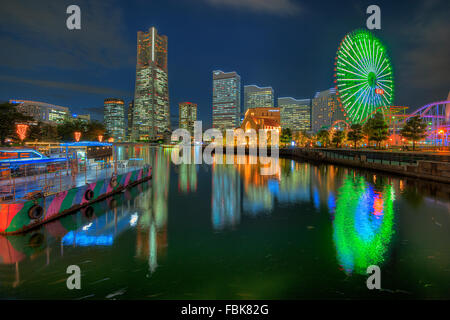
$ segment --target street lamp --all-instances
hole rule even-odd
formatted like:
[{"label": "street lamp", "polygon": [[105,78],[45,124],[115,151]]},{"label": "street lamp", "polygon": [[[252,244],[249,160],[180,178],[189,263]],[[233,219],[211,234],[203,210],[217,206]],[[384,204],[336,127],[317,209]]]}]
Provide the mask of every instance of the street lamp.
[{"label": "street lamp", "polygon": [[105,136],[102,135],[98,135],[98,141],[101,142],[103,141],[103,137]]}]

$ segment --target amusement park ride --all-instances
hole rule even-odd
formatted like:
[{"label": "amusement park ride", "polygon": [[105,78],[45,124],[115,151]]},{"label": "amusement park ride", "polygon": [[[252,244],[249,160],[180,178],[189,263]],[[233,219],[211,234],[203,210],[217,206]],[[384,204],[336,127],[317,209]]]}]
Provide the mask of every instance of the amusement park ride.
[{"label": "amusement park ride", "polygon": [[390,132],[389,145],[402,145],[407,141],[399,135],[400,130],[409,118],[418,115],[427,121],[428,135],[423,144],[430,146],[449,146],[448,136],[450,128],[450,93],[447,100],[428,104],[407,115],[407,106],[393,106],[394,90],[394,81],[391,63],[386,48],[381,41],[368,30],[357,30],[347,34],[339,45],[335,61],[334,75],[340,110],[343,114],[345,119],[335,121],[330,128],[347,129],[353,123],[364,123],[377,112],[382,112],[389,126]]}]

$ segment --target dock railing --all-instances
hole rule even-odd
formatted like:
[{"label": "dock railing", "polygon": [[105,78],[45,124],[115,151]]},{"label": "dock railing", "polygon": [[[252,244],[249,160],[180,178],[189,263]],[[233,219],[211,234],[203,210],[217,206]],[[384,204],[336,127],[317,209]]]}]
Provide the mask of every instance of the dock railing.
[{"label": "dock railing", "polygon": [[92,183],[98,180],[112,177],[114,175],[119,175],[137,169],[142,168],[144,164],[142,160],[121,160],[105,162],[96,162],[88,164],[84,162],[69,160],[70,161],[44,166],[23,165],[19,167],[6,169],[2,169],[0,177],[0,202],[4,202],[15,201],[21,199],[31,199],[58,193],[76,186]]}]

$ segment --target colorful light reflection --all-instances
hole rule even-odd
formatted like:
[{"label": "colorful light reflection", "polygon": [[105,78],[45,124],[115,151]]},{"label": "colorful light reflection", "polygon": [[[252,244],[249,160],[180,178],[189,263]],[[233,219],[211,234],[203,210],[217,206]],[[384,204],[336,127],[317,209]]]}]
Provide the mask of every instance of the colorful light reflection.
[{"label": "colorful light reflection", "polygon": [[355,273],[366,275],[367,267],[371,265],[379,265],[383,263],[390,243],[393,232],[393,225],[394,213],[393,211],[394,191],[391,185],[386,185],[382,187],[382,191],[375,191],[373,186],[369,185],[363,177],[346,177],[342,186],[339,190],[339,194],[336,204],[333,239],[337,250],[337,256],[339,263],[347,274]]}]

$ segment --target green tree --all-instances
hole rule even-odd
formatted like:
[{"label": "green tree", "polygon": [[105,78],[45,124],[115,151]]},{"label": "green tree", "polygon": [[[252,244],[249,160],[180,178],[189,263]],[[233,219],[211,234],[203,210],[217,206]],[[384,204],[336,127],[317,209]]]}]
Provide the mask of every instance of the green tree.
[{"label": "green tree", "polygon": [[16,123],[21,122],[33,121],[33,118],[25,115],[19,112],[16,108],[14,104],[6,103],[2,103],[0,106],[0,144],[4,146],[6,138],[15,136],[15,127]]},{"label": "green tree", "polygon": [[345,131],[340,130],[336,130],[333,135],[332,142],[335,144],[336,148],[339,148],[342,144],[346,137]]},{"label": "green tree", "polygon": [[318,141],[320,142],[322,146],[327,147],[329,143],[330,139],[329,133],[328,130],[324,129],[321,129],[317,134],[316,136]]},{"label": "green tree", "polygon": [[62,140],[63,141],[69,142],[70,141],[74,141],[74,132],[78,131],[81,132],[81,139],[85,141],[85,135],[87,131],[87,124],[81,121],[82,120],[75,119],[77,120],[67,120],[60,124],[58,124],[57,129],[58,135]]},{"label": "green tree", "polygon": [[421,140],[425,138],[426,136],[426,129],[427,125],[425,121],[418,115],[411,117],[408,119],[403,127],[400,132],[401,136],[402,136],[413,142],[413,150],[415,150],[415,146],[416,142]]},{"label": "green tree", "polygon": [[301,130],[303,131],[297,131],[293,134],[293,138],[298,146],[304,146],[309,145],[312,139],[311,135],[306,132],[306,130]]},{"label": "green tree", "polygon": [[93,141],[98,140],[98,136],[100,135],[104,136],[104,140],[107,140],[108,138],[104,124],[98,121],[94,120],[87,124],[85,134],[85,140],[88,140]]},{"label": "green tree", "polygon": [[374,116],[367,121],[364,126],[364,131],[368,134],[368,138],[369,142],[373,140],[376,144],[376,148],[380,148],[381,142],[387,139],[389,134],[388,130],[388,126],[386,122],[382,113],[378,112],[374,114]]},{"label": "green tree", "polygon": [[282,131],[280,140],[284,145],[289,144],[292,140],[292,133],[290,129],[291,128],[283,128]]},{"label": "green tree", "polygon": [[348,133],[348,139],[354,143],[354,147],[356,150],[357,144],[358,142],[362,140],[364,136],[363,131],[361,124],[352,124]]},{"label": "green tree", "polygon": [[58,141],[59,139],[57,128],[57,126],[39,121],[36,126],[34,125],[30,126],[30,128],[29,135],[27,140],[32,141]]}]

